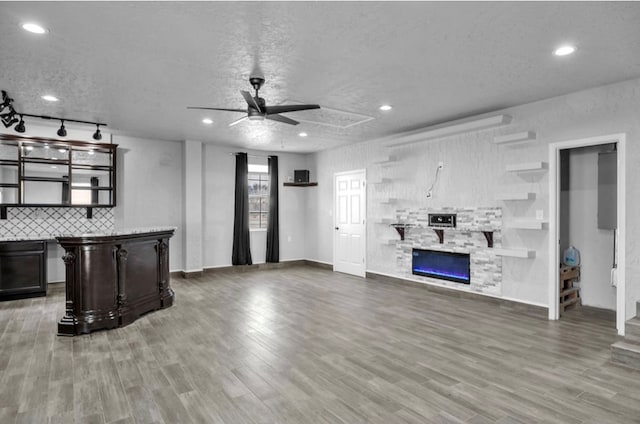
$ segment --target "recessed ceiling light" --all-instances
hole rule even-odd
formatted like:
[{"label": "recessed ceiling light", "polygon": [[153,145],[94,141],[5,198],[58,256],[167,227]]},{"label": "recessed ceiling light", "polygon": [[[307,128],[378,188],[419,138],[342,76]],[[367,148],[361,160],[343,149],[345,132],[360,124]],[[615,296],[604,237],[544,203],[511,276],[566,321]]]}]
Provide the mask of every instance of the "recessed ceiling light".
[{"label": "recessed ceiling light", "polygon": [[554,51],[554,55],[559,56],[564,56],[569,55],[575,52],[576,49],[575,46],[569,45],[564,45],[559,47]]},{"label": "recessed ceiling light", "polygon": [[61,153],[66,153],[66,150],[64,149],[59,149],[58,151]]},{"label": "recessed ceiling light", "polygon": [[378,108],[382,111],[388,111],[392,109],[392,106],[387,104],[383,104],[385,105],[382,105]]},{"label": "recessed ceiling light", "polygon": [[208,124],[209,125],[213,123],[213,120],[209,118],[204,118],[203,120],[202,118],[202,122],[205,124]]},{"label": "recessed ceiling light", "polygon": [[299,135],[301,137],[306,137],[309,135],[305,132],[300,132]]},{"label": "recessed ceiling light", "polygon": [[56,102],[60,100],[56,97],[52,95],[43,95],[41,98],[47,101],[52,102]]},{"label": "recessed ceiling light", "polygon": [[32,151],[33,150],[33,146],[27,146],[24,148],[28,151]]},{"label": "recessed ceiling light", "polygon": [[24,23],[22,26],[23,29],[29,32],[36,34],[43,34],[47,33],[47,30],[41,26],[35,23]]}]

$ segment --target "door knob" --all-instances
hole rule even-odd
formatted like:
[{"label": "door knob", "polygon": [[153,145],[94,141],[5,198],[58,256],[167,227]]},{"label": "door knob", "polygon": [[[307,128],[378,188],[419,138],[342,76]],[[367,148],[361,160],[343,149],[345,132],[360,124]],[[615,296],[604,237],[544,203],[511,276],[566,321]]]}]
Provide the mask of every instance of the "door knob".
[{"label": "door knob", "polygon": [[339,226],[338,228],[336,225],[335,230],[339,230]]}]

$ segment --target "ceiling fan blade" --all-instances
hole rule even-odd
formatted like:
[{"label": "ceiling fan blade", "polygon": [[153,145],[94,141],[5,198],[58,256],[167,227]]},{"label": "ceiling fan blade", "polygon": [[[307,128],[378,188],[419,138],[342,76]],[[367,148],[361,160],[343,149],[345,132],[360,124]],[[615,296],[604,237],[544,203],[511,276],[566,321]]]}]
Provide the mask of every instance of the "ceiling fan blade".
[{"label": "ceiling fan blade", "polygon": [[300,123],[299,122],[284,116],[276,114],[272,114],[270,115],[268,114],[264,117],[267,119],[276,121],[293,125],[297,125]]},{"label": "ceiling fan blade", "polygon": [[290,112],[306,110],[314,109],[318,109],[321,107],[316,104],[305,104],[301,105],[288,105],[270,106],[266,107],[266,115],[274,114]]},{"label": "ceiling fan blade", "polygon": [[251,95],[248,91],[240,90],[241,93],[245,99],[245,100],[249,106],[254,108],[259,111],[262,112],[261,108],[260,107],[255,98],[251,96]]},{"label": "ceiling fan blade", "polygon": [[248,117],[246,116],[244,117],[243,117],[230,123],[229,126],[230,127],[240,123],[248,119]]},{"label": "ceiling fan blade", "polygon": [[246,113],[246,110],[244,109],[236,109],[222,108],[202,107],[187,107],[187,109],[209,110],[227,111],[238,112]]}]

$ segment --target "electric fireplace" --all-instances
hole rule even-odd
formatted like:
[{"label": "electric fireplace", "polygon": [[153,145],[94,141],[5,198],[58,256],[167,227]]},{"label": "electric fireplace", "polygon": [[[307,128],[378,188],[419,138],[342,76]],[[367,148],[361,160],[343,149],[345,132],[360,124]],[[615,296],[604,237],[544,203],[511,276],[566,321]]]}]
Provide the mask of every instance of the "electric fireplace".
[{"label": "electric fireplace", "polygon": [[448,252],[432,250],[416,249],[412,249],[412,274],[417,275],[452,281],[470,285],[470,255],[466,253]]}]

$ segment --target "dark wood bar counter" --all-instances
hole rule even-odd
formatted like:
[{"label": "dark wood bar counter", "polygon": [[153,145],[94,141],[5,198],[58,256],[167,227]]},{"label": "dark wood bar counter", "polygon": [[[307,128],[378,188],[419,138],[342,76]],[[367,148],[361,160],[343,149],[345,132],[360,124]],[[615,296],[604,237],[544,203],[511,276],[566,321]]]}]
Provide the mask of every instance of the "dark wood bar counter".
[{"label": "dark wood bar counter", "polygon": [[115,232],[106,234],[84,234],[76,236],[64,236],[56,237],[59,244],[65,249],[64,259],[66,278],[66,310],[65,315],[58,324],[58,335],[71,336],[87,333],[98,330],[121,327],[131,323],[147,312],[168,307],[173,304],[174,292],[170,287],[169,264],[169,240],[176,228],[145,229]]}]

